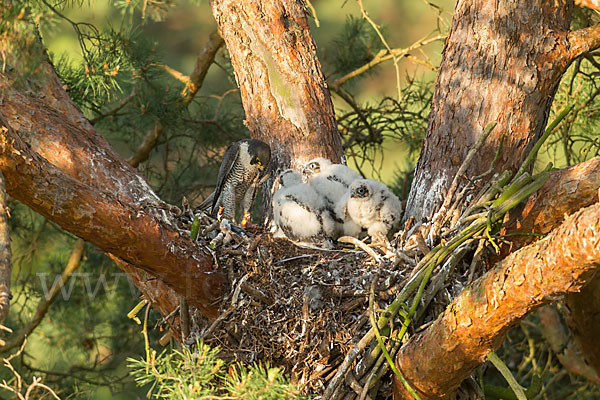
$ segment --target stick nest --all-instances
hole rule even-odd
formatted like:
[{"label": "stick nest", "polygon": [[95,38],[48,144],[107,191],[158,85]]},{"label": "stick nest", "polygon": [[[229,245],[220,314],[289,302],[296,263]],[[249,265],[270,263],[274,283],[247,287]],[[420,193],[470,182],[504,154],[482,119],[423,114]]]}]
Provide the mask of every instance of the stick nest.
[{"label": "stick nest", "polygon": [[[372,248],[369,254],[363,250],[330,250],[300,247],[286,239],[274,238],[255,226],[255,234],[244,237],[229,235],[229,242],[216,248],[213,253],[218,266],[229,278],[231,290],[223,301],[217,320],[208,321],[198,313],[193,313],[189,344],[200,338],[207,344],[221,347],[221,358],[249,363],[259,361],[283,367],[303,389],[304,393],[320,397],[350,351],[371,328],[368,305],[371,286],[375,280],[373,294],[374,308],[379,312],[387,308],[412,275],[419,260],[427,250],[419,231],[412,240],[405,241],[401,251],[394,248],[401,239],[395,239],[387,250]],[[380,380],[374,390],[381,396],[391,397],[391,374],[385,364],[363,370],[361,377],[350,373],[346,378],[345,390],[336,390],[336,398],[358,397],[370,372],[376,368],[386,372],[387,379]],[[453,296],[447,292],[447,300],[435,307],[429,307],[433,311],[422,317],[422,321],[429,320],[441,311]],[[374,341],[361,350],[369,352],[377,345]],[[393,331],[398,329],[398,320],[390,324]],[[210,246],[210,240],[202,237],[198,240]],[[355,360],[352,364],[354,368],[360,360]],[[201,233],[207,234],[205,226]]]}]

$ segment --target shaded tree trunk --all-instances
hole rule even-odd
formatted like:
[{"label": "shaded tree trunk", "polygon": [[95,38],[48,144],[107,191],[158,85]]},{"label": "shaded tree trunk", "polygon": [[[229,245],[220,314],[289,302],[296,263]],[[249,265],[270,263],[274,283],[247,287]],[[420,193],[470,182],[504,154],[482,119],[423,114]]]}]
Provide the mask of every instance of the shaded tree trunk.
[{"label": "shaded tree trunk", "polygon": [[269,0],[211,0],[212,10],[230,54],[246,115],[246,124],[252,136],[269,143],[272,149],[272,167],[276,174],[287,167],[300,168],[310,159],[321,156],[340,163],[343,156],[341,140],[337,127],[331,98],[316,53],[315,45],[311,35],[302,3],[292,0],[277,1]]},{"label": "shaded tree trunk", "polygon": [[409,195],[405,217],[415,216],[418,222],[432,215],[438,208],[454,176],[469,150],[477,140],[487,123],[497,120],[498,124],[477,156],[464,174],[469,177],[479,175],[490,167],[503,135],[507,135],[494,172],[509,169],[515,173],[531,146],[544,130],[551,104],[561,76],[572,60],[590,47],[597,47],[599,27],[573,32],[568,31],[572,7],[572,1],[481,1],[459,0],[456,6],[450,31],[445,45],[443,60],[439,70],[425,142],[416,168],[414,182]]}]

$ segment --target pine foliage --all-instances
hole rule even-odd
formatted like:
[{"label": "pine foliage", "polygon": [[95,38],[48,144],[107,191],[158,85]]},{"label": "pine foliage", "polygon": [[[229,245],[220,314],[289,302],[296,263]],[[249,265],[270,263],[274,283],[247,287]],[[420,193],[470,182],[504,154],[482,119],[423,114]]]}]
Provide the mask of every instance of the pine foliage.
[{"label": "pine foliage", "polygon": [[149,386],[148,397],[159,399],[188,400],[209,398],[214,399],[259,399],[266,400],[289,399],[301,399],[298,388],[294,385],[290,384],[279,368],[256,364],[248,366],[237,363],[228,364],[218,357],[220,348],[211,348],[201,342],[196,344],[194,351],[185,347],[181,350],[164,350],[158,357],[154,350],[149,351],[150,360],[142,360],[129,359],[129,365],[137,383],[141,386]]}]

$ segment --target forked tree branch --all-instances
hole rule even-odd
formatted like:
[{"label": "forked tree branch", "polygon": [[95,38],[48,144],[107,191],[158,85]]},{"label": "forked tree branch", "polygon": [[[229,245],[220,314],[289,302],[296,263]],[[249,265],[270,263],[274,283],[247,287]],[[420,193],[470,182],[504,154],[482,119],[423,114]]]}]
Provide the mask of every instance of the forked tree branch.
[{"label": "forked tree branch", "polygon": [[[531,311],[554,300],[557,296],[578,291],[593,278],[600,264],[600,203],[578,211],[547,237],[512,254],[479,279],[471,284],[449,305],[444,313],[424,332],[415,336],[403,346],[397,357],[397,365],[413,388],[419,391],[423,399],[441,399],[450,397],[462,382],[485,357],[489,352],[499,347],[509,329]],[[395,382],[398,398],[411,398],[402,384]]]}]

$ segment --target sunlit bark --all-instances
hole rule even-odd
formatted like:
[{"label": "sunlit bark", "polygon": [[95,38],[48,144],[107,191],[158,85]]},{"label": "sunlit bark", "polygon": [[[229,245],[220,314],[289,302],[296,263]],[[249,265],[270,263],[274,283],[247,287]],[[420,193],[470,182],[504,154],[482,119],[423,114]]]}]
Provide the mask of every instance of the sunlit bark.
[{"label": "sunlit bark", "polygon": [[[415,336],[401,348],[397,358],[397,365],[414,389],[418,390],[424,399],[437,399],[450,398],[458,386],[489,353],[499,347],[509,329],[522,318],[538,307],[555,300],[557,296],[579,291],[595,274],[600,264],[600,203],[577,212],[566,220],[546,238],[513,253],[482,277],[470,285],[453,301],[436,321],[422,333]],[[413,398],[396,382],[396,399]]]}]

